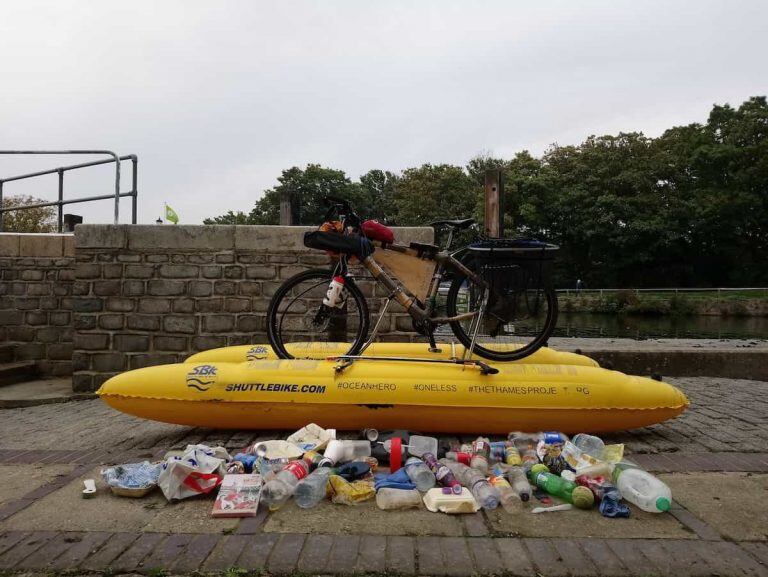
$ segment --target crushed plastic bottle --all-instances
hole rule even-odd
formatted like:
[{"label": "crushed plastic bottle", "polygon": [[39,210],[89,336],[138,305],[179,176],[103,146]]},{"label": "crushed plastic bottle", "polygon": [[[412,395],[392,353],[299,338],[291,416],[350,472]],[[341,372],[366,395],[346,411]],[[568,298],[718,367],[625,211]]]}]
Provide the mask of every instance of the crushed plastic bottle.
[{"label": "crushed plastic bottle", "polygon": [[304,461],[300,460],[290,462],[272,479],[263,485],[261,499],[271,510],[275,510],[282,506],[293,494],[299,481],[307,476],[308,472],[308,466]]},{"label": "crushed plastic bottle", "polygon": [[435,476],[426,464],[420,459],[416,457],[411,457],[405,463],[404,468],[409,478],[416,486],[419,491],[426,491],[434,487],[436,482]]},{"label": "crushed plastic bottle", "polygon": [[333,474],[333,470],[329,468],[323,467],[317,469],[298,483],[294,492],[294,500],[299,508],[311,508],[315,506],[325,499],[327,492],[328,478]]},{"label": "crushed plastic bottle", "polygon": [[622,462],[615,466],[613,474],[613,480],[621,495],[627,500],[647,512],[656,513],[666,512],[670,509],[672,498],[671,491],[667,485],[654,476],[630,463]]},{"label": "crushed plastic bottle", "polygon": [[419,508],[423,500],[420,493],[417,489],[407,490],[392,488],[382,488],[376,494],[376,503],[379,509],[386,510],[392,510],[414,508]]},{"label": "crushed plastic bottle", "polygon": [[469,489],[480,506],[489,510],[495,509],[500,504],[500,495],[497,489],[490,484],[482,473],[477,470],[457,462],[446,459],[442,459],[438,462],[444,465],[450,469],[458,481],[465,487]]}]

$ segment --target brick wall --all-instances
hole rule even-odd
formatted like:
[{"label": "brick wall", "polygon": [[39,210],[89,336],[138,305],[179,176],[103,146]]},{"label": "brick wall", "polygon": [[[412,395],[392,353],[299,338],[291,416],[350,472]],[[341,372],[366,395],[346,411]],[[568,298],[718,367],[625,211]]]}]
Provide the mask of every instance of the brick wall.
[{"label": "brick wall", "polygon": [[[76,391],[93,391],[110,376],[125,370],[180,361],[193,352],[229,345],[266,342],[265,314],[271,295],[285,279],[306,268],[328,263],[326,256],[305,248],[301,243],[304,227],[79,225],[76,229],[73,298],[74,353],[72,358],[74,369],[73,386]],[[402,340],[413,337],[409,319],[402,319],[402,309],[396,312],[383,325],[383,338]],[[427,228],[402,228],[395,231],[399,241],[432,241],[432,230]],[[366,295],[375,295],[372,283],[362,283]]]},{"label": "brick wall", "polygon": [[44,234],[24,234],[2,233],[0,237],[0,345],[11,345],[16,361],[36,361],[40,374],[59,376],[72,374],[72,293],[74,278],[74,240],[72,235]]}]

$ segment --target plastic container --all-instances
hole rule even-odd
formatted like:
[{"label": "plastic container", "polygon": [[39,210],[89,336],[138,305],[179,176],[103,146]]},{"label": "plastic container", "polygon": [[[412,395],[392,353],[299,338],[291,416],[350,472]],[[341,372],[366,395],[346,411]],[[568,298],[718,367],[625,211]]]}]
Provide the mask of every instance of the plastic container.
[{"label": "plastic container", "polygon": [[289,463],[272,479],[263,485],[261,499],[271,510],[275,510],[282,506],[292,495],[300,480],[304,478],[308,475],[308,466],[304,461],[296,460]]},{"label": "plastic container", "polygon": [[444,465],[450,469],[456,478],[462,485],[470,490],[478,504],[485,509],[491,510],[497,508],[500,502],[500,497],[499,493],[487,480],[484,475],[477,470],[459,463],[446,459],[442,459],[438,462]]},{"label": "plastic container", "polygon": [[423,501],[427,509],[432,512],[441,512],[449,514],[475,513],[481,508],[470,491],[466,488],[462,488],[462,492],[458,494],[452,493],[446,493],[441,489],[437,488],[433,488],[424,495]]},{"label": "plastic container", "polygon": [[457,451],[449,451],[444,455],[447,459],[461,463],[467,466],[469,466],[471,459],[471,454],[467,452]]},{"label": "plastic container", "polygon": [[436,482],[435,476],[426,464],[420,459],[416,457],[410,457],[405,463],[404,468],[409,478],[416,486],[417,490],[424,492],[434,487]]},{"label": "plastic container", "polygon": [[614,466],[606,462],[597,464],[582,468],[578,470],[577,475],[592,478],[602,477],[611,478]]},{"label": "plastic container", "polygon": [[507,477],[513,489],[518,495],[522,502],[529,501],[532,494],[531,486],[522,467],[512,467],[507,472]]},{"label": "plastic container", "polygon": [[334,464],[343,463],[370,456],[371,454],[371,443],[366,440],[346,440],[342,441],[338,440],[330,440],[324,452],[324,457],[329,460]]},{"label": "plastic container", "polygon": [[490,457],[490,442],[488,438],[479,437],[472,443],[472,454],[470,463],[470,467],[481,472],[484,476],[488,474]]},{"label": "plastic container", "polygon": [[437,460],[435,455],[431,453],[426,453],[424,456],[424,460],[427,465],[434,474],[437,482],[441,486],[450,488],[455,494],[460,494],[462,489],[461,485],[455,477],[450,469],[444,465],[440,464]]},{"label": "plastic container", "polygon": [[299,508],[312,508],[326,498],[328,480],[333,472],[331,468],[318,468],[305,478],[298,482],[294,492],[294,500]]},{"label": "plastic container", "polygon": [[392,488],[382,488],[376,494],[376,503],[379,509],[386,510],[392,510],[414,508],[420,507],[422,502],[421,493],[417,490],[407,490]]},{"label": "plastic container", "polygon": [[578,486],[575,482],[567,481],[552,473],[540,472],[531,474],[533,482],[540,488],[549,494],[557,497],[580,508],[587,509],[592,507],[594,503],[594,496],[588,488]]},{"label": "plastic container", "polygon": [[670,508],[672,499],[671,491],[667,485],[651,474],[630,464],[620,463],[615,466],[613,477],[614,483],[619,490],[624,499],[648,512],[655,513],[667,512]]},{"label": "plastic container", "polygon": [[408,451],[410,455],[421,458],[426,453],[431,453],[436,455],[438,450],[438,441],[436,438],[412,434],[408,442]]},{"label": "plastic container", "polygon": [[605,446],[604,442],[598,437],[582,433],[574,436],[571,442],[583,452],[597,459],[602,459],[603,453]]},{"label": "plastic container", "polygon": [[511,513],[520,511],[521,500],[515,492],[509,482],[502,476],[492,476],[488,480],[491,485],[499,492],[501,505],[506,512]]}]

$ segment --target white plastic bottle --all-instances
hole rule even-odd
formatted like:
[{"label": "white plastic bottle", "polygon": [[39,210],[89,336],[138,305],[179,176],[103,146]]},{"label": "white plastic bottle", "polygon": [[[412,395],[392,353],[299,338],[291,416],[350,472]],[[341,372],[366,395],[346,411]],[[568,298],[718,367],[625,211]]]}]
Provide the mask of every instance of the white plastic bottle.
[{"label": "white plastic bottle", "polygon": [[647,512],[656,513],[666,512],[670,509],[672,500],[671,491],[667,485],[651,474],[630,464],[622,463],[616,465],[613,475],[613,482],[619,490],[623,498]]},{"label": "white plastic bottle", "polygon": [[333,308],[342,306],[344,302],[343,296],[344,284],[345,282],[343,277],[339,276],[334,276],[329,286],[326,296],[323,300],[323,305]]}]

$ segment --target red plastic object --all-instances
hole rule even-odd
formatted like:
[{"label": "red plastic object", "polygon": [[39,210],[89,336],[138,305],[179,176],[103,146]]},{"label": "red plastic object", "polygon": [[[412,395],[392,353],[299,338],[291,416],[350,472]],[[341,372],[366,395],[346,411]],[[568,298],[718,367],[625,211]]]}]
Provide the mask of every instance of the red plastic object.
[{"label": "red plastic object", "polygon": [[402,438],[396,437],[392,437],[390,443],[390,471],[393,473],[402,467]]},{"label": "red plastic object", "polygon": [[391,229],[375,220],[365,220],[361,226],[362,230],[366,237],[372,240],[377,240],[386,244],[390,244],[394,242],[394,235]]}]

